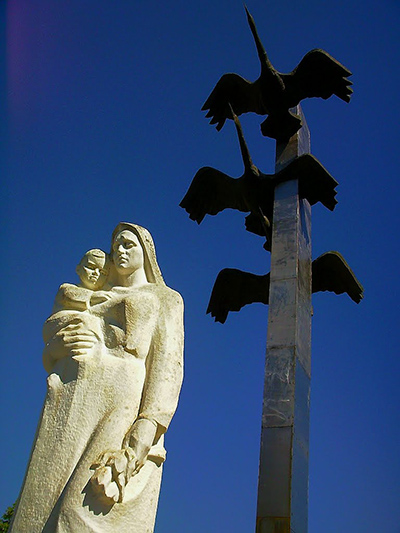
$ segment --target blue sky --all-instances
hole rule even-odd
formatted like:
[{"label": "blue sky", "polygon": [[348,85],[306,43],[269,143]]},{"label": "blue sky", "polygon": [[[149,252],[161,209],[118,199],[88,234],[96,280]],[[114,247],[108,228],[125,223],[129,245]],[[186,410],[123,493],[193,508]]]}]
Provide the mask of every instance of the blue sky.
[{"label": "blue sky", "polygon": [[[44,397],[46,374],[41,364],[41,328],[50,311],[59,284],[76,281],[75,265],[86,250],[95,246],[108,250],[113,227],[121,220],[139,223],[152,231],[165,281],[183,295],[186,306],[186,374],[178,410],[167,436],[168,453],[155,533],[241,533],[254,530],[266,330],[268,308],[257,303],[229,316],[225,325],[216,324],[204,313],[215,277],[224,266],[262,273],[269,271],[269,254],[262,249],[262,240],[244,231],[242,214],[227,211],[196,226],[178,205],[198,168],[207,165],[239,177],[243,170],[236,135],[231,121],[218,134],[199,110],[221,74],[234,71],[251,80],[258,78],[259,65],[241,1],[95,1],[9,0],[0,6],[2,31],[1,86],[3,178],[1,292],[3,375],[0,404],[3,435],[1,444],[0,513],[17,498]],[[332,2],[287,0],[273,1],[249,0],[248,5],[273,65],[284,73],[293,69],[308,49],[324,48],[353,72],[354,94],[349,106],[335,97],[327,101],[308,100],[302,105],[311,133],[312,152],[338,181],[338,208],[332,213],[318,205],[313,208],[313,257],[332,249],[342,253],[365,287],[365,299],[358,307],[347,297],[323,293],[314,296],[310,454],[309,533],[400,533],[399,489],[400,465],[398,310],[399,287],[398,214],[399,40],[400,4],[394,0]],[[260,136],[260,116],[242,116],[242,124],[254,162],[265,172],[273,172],[274,141]]]}]

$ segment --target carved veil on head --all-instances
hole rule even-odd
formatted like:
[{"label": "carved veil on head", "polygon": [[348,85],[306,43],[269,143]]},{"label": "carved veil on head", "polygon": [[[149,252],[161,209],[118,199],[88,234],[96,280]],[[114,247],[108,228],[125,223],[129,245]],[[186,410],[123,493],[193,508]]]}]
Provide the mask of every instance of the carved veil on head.
[{"label": "carved veil on head", "polygon": [[132,231],[138,238],[144,253],[144,266],[146,277],[148,282],[160,285],[165,285],[163,277],[157,261],[154,243],[150,232],[145,228],[132,223],[120,222],[113,231],[110,254],[112,258],[112,245],[117,234],[124,230]]}]

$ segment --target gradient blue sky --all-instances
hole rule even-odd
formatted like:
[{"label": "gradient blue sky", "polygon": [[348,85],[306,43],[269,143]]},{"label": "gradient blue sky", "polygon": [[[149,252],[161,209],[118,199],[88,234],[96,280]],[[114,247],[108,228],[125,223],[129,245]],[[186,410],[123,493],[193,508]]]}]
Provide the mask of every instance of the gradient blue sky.
[{"label": "gradient blue sky", "polygon": [[[254,530],[267,314],[267,307],[257,304],[230,315],[225,325],[216,324],[204,314],[214,279],[221,268],[235,267],[261,274],[269,271],[269,254],[262,249],[262,240],[244,231],[242,214],[230,212],[207,218],[198,228],[178,205],[197,169],[208,164],[237,177],[243,170],[235,132],[231,121],[218,134],[199,109],[219,78],[224,72],[236,72],[253,81],[259,75],[259,65],[241,1],[233,0],[180,1],[90,0],[8,0],[0,5],[0,19],[3,32],[1,63],[1,153],[3,161],[2,219],[1,308],[3,374],[0,405],[3,436],[1,440],[0,513],[17,498],[44,397],[46,374],[41,364],[41,327],[50,312],[59,283],[75,280],[75,265],[86,250],[95,246],[108,250],[112,230],[120,220],[136,222],[149,228],[154,237],[161,267],[168,284],[183,294],[186,305],[186,374],[179,407],[167,438],[168,454],[155,533],[246,533]],[[399,49],[400,3],[394,0],[274,1],[249,0],[248,5],[273,64],[281,71],[291,71],[306,52],[314,47],[324,48],[353,72],[354,96],[349,106],[334,97],[328,101],[307,100],[303,107],[311,132],[312,152],[339,182],[338,205],[334,214],[317,205],[313,209],[313,257],[332,249],[341,251],[365,287],[365,299],[358,307],[347,296],[314,295],[310,468],[309,533],[399,533],[400,426],[399,419],[399,240],[396,232],[399,225]],[[273,172],[274,142],[259,133],[260,117],[248,115],[241,119],[253,160],[265,172]]]}]

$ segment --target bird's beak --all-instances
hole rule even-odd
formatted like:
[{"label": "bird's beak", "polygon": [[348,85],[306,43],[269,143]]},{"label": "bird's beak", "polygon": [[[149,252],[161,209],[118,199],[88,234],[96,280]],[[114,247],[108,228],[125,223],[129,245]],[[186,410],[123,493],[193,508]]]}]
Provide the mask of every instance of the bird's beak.
[{"label": "bird's beak", "polygon": [[238,137],[243,161],[245,169],[245,171],[249,171],[255,169],[247,146],[244,136],[240,121],[234,111],[230,104],[229,105],[230,110],[232,118],[234,121]]}]

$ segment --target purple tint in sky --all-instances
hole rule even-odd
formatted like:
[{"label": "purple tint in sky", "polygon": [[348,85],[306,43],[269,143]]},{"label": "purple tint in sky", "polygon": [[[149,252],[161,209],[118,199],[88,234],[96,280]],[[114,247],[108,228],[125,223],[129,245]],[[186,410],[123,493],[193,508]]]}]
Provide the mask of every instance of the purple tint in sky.
[{"label": "purple tint in sky", "polygon": [[[7,38],[0,58],[3,119],[0,128],[3,164],[2,211],[3,215],[1,317],[3,372],[1,403],[3,469],[0,481],[0,513],[18,497],[46,388],[46,374],[41,364],[41,329],[60,283],[76,281],[75,266],[86,249],[98,247],[108,251],[113,228],[122,219],[146,226],[152,232],[166,283],[183,294],[186,306],[186,372],[180,405],[166,440],[168,453],[155,533],[240,533],[254,531],[267,309],[258,303],[230,316],[223,327],[204,314],[214,279],[221,268],[232,267],[263,274],[269,270],[269,254],[262,249],[262,240],[244,231],[243,214],[228,211],[206,219],[198,227],[178,205],[198,168],[208,165],[237,177],[244,172],[235,130],[230,121],[217,133],[199,110],[222,73],[235,72],[253,81],[259,76],[259,63],[241,2],[229,0],[120,2],[98,1],[9,0],[0,6],[1,25]],[[254,0],[248,4],[272,63],[281,71],[290,72],[309,49],[323,48],[353,72],[354,94],[349,106],[337,98],[305,101],[303,107],[311,133],[312,152],[339,182],[336,210],[332,213],[318,205],[313,208],[313,257],[332,249],[342,253],[365,287],[365,298],[358,307],[347,296],[314,295],[310,460],[309,533],[399,533],[400,426],[399,377],[399,185],[399,4],[393,0],[332,2],[288,0],[273,2]],[[273,171],[274,142],[260,135],[261,116],[249,115],[240,117],[254,163],[267,173]]]}]

